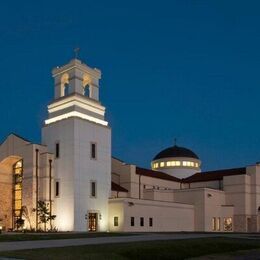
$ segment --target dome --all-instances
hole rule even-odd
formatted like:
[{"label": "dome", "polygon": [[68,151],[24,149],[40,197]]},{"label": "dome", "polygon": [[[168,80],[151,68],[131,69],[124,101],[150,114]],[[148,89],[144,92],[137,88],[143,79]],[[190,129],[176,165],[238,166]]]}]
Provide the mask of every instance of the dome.
[{"label": "dome", "polygon": [[165,158],[176,157],[184,157],[198,159],[199,161],[199,157],[192,151],[186,148],[177,146],[177,145],[172,146],[174,147],[170,147],[165,149],[157,154],[153,159],[153,161],[156,160]]}]

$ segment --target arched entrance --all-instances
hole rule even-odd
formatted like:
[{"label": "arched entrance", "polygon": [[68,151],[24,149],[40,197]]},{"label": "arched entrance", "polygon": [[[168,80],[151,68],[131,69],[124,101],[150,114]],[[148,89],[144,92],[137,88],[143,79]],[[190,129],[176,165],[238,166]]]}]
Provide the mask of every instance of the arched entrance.
[{"label": "arched entrance", "polygon": [[22,200],[22,183],[23,175],[22,177],[23,169],[23,162],[21,157],[17,156],[9,156],[0,162],[0,188],[1,192],[0,201],[0,216],[1,224],[4,230],[17,229],[18,227],[17,223],[17,219],[21,218]]}]

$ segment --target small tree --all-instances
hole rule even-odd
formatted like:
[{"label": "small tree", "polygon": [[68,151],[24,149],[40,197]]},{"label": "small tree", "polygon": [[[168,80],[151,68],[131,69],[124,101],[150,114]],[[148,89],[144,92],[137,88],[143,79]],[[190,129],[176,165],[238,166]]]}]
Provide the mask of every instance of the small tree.
[{"label": "small tree", "polygon": [[47,203],[43,201],[38,201],[37,205],[37,209],[38,210],[34,209],[35,212],[36,210],[39,218],[39,224],[44,224],[44,230],[46,233],[46,227],[47,223],[56,218],[56,215],[51,215],[49,210],[48,203]]},{"label": "small tree", "polygon": [[24,222],[24,218],[23,220],[21,217],[17,219],[15,223],[16,223],[17,229],[23,228],[25,220]]}]

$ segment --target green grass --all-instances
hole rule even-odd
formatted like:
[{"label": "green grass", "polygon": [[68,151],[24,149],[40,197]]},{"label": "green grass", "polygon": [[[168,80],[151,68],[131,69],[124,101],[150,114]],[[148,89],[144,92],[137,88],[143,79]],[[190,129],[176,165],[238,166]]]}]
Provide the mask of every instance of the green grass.
[{"label": "green grass", "polygon": [[199,239],[177,240],[162,241],[142,242],[102,245],[82,246],[57,248],[43,249],[25,250],[9,252],[1,252],[0,256],[11,257],[26,259],[35,259],[39,260],[44,259],[121,259],[140,259],[144,260],[149,259],[184,259],[190,257],[198,257],[203,255],[228,253],[240,250],[246,250],[260,248],[260,241],[256,240],[229,238],[203,238]]},{"label": "green grass", "polygon": [[0,242],[21,241],[43,240],[59,239],[63,239],[84,238],[104,237],[117,236],[128,236],[132,234],[126,233],[109,233],[105,232],[91,233],[84,232],[86,233],[34,233],[26,234],[20,233],[22,234],[1,234],[0,237]]}]

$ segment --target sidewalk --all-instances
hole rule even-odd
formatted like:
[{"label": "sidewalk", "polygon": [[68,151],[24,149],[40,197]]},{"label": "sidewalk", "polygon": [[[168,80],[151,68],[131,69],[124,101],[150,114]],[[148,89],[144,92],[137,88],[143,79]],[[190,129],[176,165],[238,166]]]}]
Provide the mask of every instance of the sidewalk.
[{"label": "sidewalk", "polygon": [[46,240],[25,241],[7,242],[0,242],[0,251],[10,251],[28,249],[46,248],[63,247],[73,246],[88,245],[106,244],[115,243],[123,243],[134,242],[147,241],[166,240],[187,239],[196,238],[215,237],[219,237],[224,235],[212,234],[154,234],[147,234],[130,236],[112,237],[104,237],[88,238],[68,239]]}]

